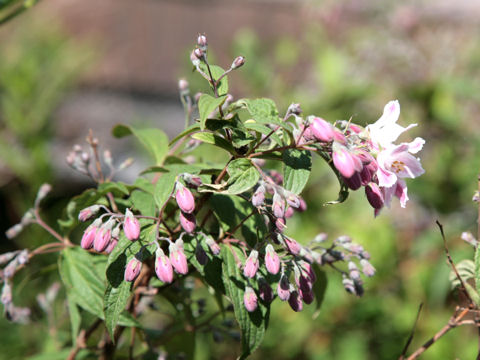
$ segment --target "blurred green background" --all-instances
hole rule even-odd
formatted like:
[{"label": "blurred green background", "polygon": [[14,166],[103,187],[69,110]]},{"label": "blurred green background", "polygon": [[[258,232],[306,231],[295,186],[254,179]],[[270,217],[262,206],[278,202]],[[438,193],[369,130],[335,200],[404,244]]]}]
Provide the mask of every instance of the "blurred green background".
[{"label": "blurred green background", "polygon": [[[414,321],[419,304],[425,303],[410,350],[414,350],[447,323],[457,301],[448,281],[449,270],[435,219],[443,223],[454,261],[473,257],[473,249],[459,239],[461,231],[475,231],[477,211],[471,200],[480,170],[480,49],[480,5],[466,1],[416,2],[368,1],[252,1],[242,6],[234,2],[146,1],[140,4],[107,1],[96,10],[78,0],[68,9],[59,2],[46,0],[0,28],[0,219],[0,249],[31,248],[49,240],[37,227],[29,228],[13,241],[6,240],[2,232],[18,221],[34,199],[38,186],[45,181],[55,184],[53,194],[46,203],[46,215],[54,223],[68,197],[91,184],[62,167],[64,154],[92,128],[103,141],[111,142],[115,154],[140,154],[128,142],[109,140],[108,128],[118,121],[157,124],[173,135],[183,121],[176,90],[177,77],[187,76],[193,93],[200,88],[200,80],[191,71],[187,56],[199,32],[207,32],[212,58],[225,68],[236,55],[246,56],[246,65],[229,79],[234,97],[273,97],[282,113],[292,101],[300,103],[306,115],[314,114],[331,121],[351,118],[361,125],[376,121],[388,100],[399,99],[401,106],[400,124],[418,123],[403,140],[421,135],[427,142],[420,155],[426,174],[408,183],[410,200],[405,210],[396,203],[375,219],[362,191],[351,195],[345,204],[324,207],[322,203],[335,199],[339,186],[325,164],[317,158],[308,188],[304,192],[310,210],[289,220],[289,233],[304,244],[321,231],[332,237],[347,234],[370,251],[377,275],[365,282],[366,293],[359,299],[344,292],[339,274],[328,271],[328,286],[322,311],[314,318],[314,308],[307,306],[301,314],[293,313],[286,304],[275,301],[265,341],[252,359],[391,359],[399,357]],[[46,316],[36,303],[35,296],[58,279],[55,256],[38,258],[17,277],[14,295],[17,304],[33,307],[33,322],[25,327],[0,320],[0,359],[21,359],[57,348],[70,333],[61,291],[56,303],[56,315]],[[423,355],[423,359],[470,359],[476,357],[479,333],[472,327],[461,327],[450,332]],[[216,344],[210,334],[199,333],[195,352],[198,359],[234,359],[240,345],[231,338]],[[100,107],[96,99],[107,99]],[[89,116],[100,120],[89,124]],[[72,121],[85,126],[70,127]]]}]

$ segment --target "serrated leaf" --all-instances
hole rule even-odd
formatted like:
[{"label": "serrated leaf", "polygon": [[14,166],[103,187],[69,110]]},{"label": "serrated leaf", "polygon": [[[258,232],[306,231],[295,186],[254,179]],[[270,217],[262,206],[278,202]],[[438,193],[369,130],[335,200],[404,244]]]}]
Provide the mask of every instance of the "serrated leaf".
[{"label": "serrated leaf", "polygon": [[172,173],[164,173],[158,180],[156,184],[154,194],[154,198],[156,205],[159,209],[163,209],[164,206],[168,201],[173,192],[175,184],[176,179],[176,175]]},{"label": "serrated leaf", "polygon": [[250,160],[244,158],[240,158],[232,161],[228,166],[227,169],[229,176],[228,184],[229,186],[226,193],[231,194],[240,194],[254,187],[257,183],[260,177],[258,170],[254,167]]},{"label": "serrated leaf", "polygon": [[273,124],[278,126],[288,131],[291,135],[292,127],[290,124],[279,119],[278,111],[275,104],[272,99],[264,98],[260,98],[258,99],[242,99],[238,101],[234,104],[235,106],[246,107],[251,116],[257,123],[262,124]]},{"label": "serrated leaf", "polygon": [[200,129],[203,130],[205,129],[205,123],[209,115],[217,109],[224,103],[226,99],[226,95],[218,97],[214,97],[210,95],[206,94],[202,94],[198,102],[198,106],[200,119]]},{"label": "serrated leaf", "polygon": [[76,303],[73,298],[71,294],[67,293],[67,298],[68,308],[70,320],[71,332],[73,345],[76,345],[77,341],[77,337],[80,329],[81,323],[81,318],[79,310]]},{"label": "serrated leaf", "polygon": [[307,183],[310,175],[312,163],[310,151],[305,150],[289,149],[283,152],[284,172],[284,182],[283,184],[286,189],[298,195],[303,189]]},{"label": "serrated leaf", "polygon": [[232,145],[228,141],[221,137],[212,133],[208,132],[200,132],[192,135],[192,138],[199,140],[205,143],[211,144],[219,147],[222,148],[227,151],[231,154],[235,154],[235,150]]},{"label": "serrated leaf", "polygon": [[112,134],[116,137],[120,138],[132,134],[139,140],[146,149],[153,157],[157,165],[162,165],[164,160],[167,155],[169,146],[168,136],[164,132],[159,129],[155,128],[147,129],[137,129],[131,126],[123,125],[116,125],[112,130]]},{"label": "serrated leaf", "polygon": [[[235,316],[240,328],[242,335],[242,353],[239,359],[245,359],[256,350],[263,340],[269,316],[269,308],[259,301],[257,309],[253,312],[248,312],[244,305],[243,299],[246,283],[240,272],[239,268],[232,253],[229,248],[223,247],[221,252],[223,261],[222,273],[227,295],[233,304]],[[232,251],[236,251],[237,258],[243,261],[243,253],[235,250],[236,249],[231,247]]]},{"label": "serrated leaf", "polygon": [[[214,214],[220,223],[220,225],[225,232],[230,232],[239,224],[243,221],[242,225],[239,230],[244,238],[251,247],[254,247],[258,238],[263,239],[266,237],[268,231],[262,216],[256,212],[256,208],[249,202],[237,196],[231,196],[220,194],[215,194],[210,198],[209,202],[212,207]],[[244,222],[244,219],[248,216],[250,217]],[[251,217],[252,212],[255,214]]]}]

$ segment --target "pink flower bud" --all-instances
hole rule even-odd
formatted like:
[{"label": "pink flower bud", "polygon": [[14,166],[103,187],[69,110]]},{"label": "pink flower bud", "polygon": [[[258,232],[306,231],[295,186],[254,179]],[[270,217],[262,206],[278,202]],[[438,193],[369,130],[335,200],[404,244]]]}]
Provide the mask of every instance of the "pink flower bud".
[{"label": "pink flower bud", "polygon": [[282,185],[283,183],[283,175],[277,171],[275,170],[271,170],[270,172],[270,176],[274,182],[278,185]]},{"label": "pink flower bud", "polygon": [[190,55],[190,59],[193,65],[196,67],[200,64],[200,59],[196,56],[195,51],[196,50],[192,50],[191,54]]},{"label": "pink flower bud", "polygon": [[254,250],[252,250],[249,256],[246,261],[244,268],[244,276],[248,278],[254,278],[258,270],[259,266],[258,255],[258,251]]},{"label": "pink flower bud", "polygon": [[273,197],[272,208],[273,213],[276,218],[283,218],[285,214],[285,202],[283,198],[277,193],[275,193]]},{"label": "pink flower bud", "polygon": [[297,209],[297,211],[302,212],[306,211],[307,207],[307,205],[305,201],[301,196],[300,198],[300,205]]},{"label": "pink flower bud", "polygon": [[304,291],[300,290],[300,295],[304,303],[308,305],[312,303],[313,303],[314,299],[314,294],[312,290],[308,291]]},{"label": "pink flower bud", "polygon": [[303,112],[300,106],[301,105],[297,103],[293,103],[288,107],[287,112],[287,114],[292,114],[299,115]]},{"label": "pink flower bud", "polygon": [[285,191],[285,199],[290,206],[294,208],[299,208],[300,206],[300,197],[293,193],[288,191]]},{"label": "pink flower bud", "polygon": [[112,238],[109,243],[106,249],[105,250],[106,253],[109,254],[111,253],[118,243],[118,239],[116,238]]},{"label": "pink flower bud", "polygon": [[342,176],[343,182],[347,185],[349,189],[354,190],[354,191],[359,189],[361,187],[362,183],[360,173],[356,172],[349,178],[346,178]]},{"label": "pink flower bud", "polygon": [[305,273],[310,279],[312,283],[316,281],[316,275],[312,265],[310,263],[306,262],[302,262],[302,267]]},{"label": "pink flower bud", "polygon": [[208,45],[206,36],[204,34],[200,34],[197,39],[197,45],[201,48],[205,50],[207,46]]},{"label": "pink flower bud", "polygon": [[220,253],[221,249],[219,245],[215,242],[213,238],[209,237],[206,237],[205,241],[210,250],[214,255],[218,255]]},{"label": "pink flower bud", "polygon": [[19,223],[20,224],[16,224],[8,229],[5,234],[8,239],[12,239],[20,234],[24,227],[23,225]]},{"label": "pink flower bud", "polygon": [[355,169],[356,164],[354,159],[350,152],[346,148],[342,146],[336,146],[336,143],[334,143],[333,149],[333,154],[332,156],[334,165],[341,175],[347,178],[352,177],[356,170]]},{"label": "pink flower bud", "polygon": [[130,282],[134,281],[140,273],[142,265],[142,261],[141,263],[136,257],[133,257],[128,263],[125,270],[124,276],[124,280]]},{"label": "pink flower bud", "polygon": [[93,245],[94,249],[98,252],[103,252],[107,247],[110,241],[111,237],[111,230],[107,228],[102,227],[97,231],[95,236]]},{"label": "pink flower bud", "polygon": [[202,181],[200,177],[195,175],[190,175],[192,174],[185,173],[184,175],[183,173],[183,178],[187,184],[189,186],[196,189],[197,188],[202,185]]},{"label": "pink flower bud", "polygon": [[360,126],[356,124],[350,123],[348,129],[352,132],[356,134],[358,134],[360,133],[364,130],[363,127]]},{"label": "pink flower bud", "polygon": [[0,298],[0,302],[4,305],[7,305],[11,303],[12,301],[12,290],[11,286],[9,282],[5,282],[3,286]]},{"label": "pink flower bud", "polygon": [[173,280],[173,268],[171,263],[168,257],[166,256],[161,248],[156,249],[155,270],[157,276],[162,282],[167,283],[171,283]]},{"label": "pink flower bud", "polygon": [[178,82],[178,87],[181,93],[189,92],[188,91],[189,85],[187,80],[186,80],[182,78]]},{"label": "pink flower bud", "polygon": [[239,56],[235,58],[231,66],[232,69],[236,69],[244,65],[245,61],[245,58],[243,56]]},{"label": "pink flower bud", "polygon": [[360,264],[362,267],[362,272],[366,275],[364,276],[370,277],[374,276],[374,275],[376,271],[375,269],[367,259],[362,259],[360,260]]},{"label": "pink flower bud", "polygon": [[138,219],[135,218],[132,212],[128,209],[126,209],[126,212],[123,225],[123,229],[126,237],[130,240],[133,241],[139,238],[140,234],[140,225]]},{"label": "pink flower bud", "polygon": [[294,211],[292,207],[289,206],[286,210],[285,213],[285,218],[290,218],[294,215]]},{"label": "pink flower bud", "polygon": [[335,129],[334,132],[334,140],[339,143],[345,145],[347,144],[347,141],[345,135],[341,132]]},{"label": "pink flower bud", "polygon": [[200,60],[202,60],[203,59],[205,54],[203,50],[199,48],[196,48],[193,52],[195,57]]},{"label": "pink flower bud", "polygon": [[184,275],[188,273],[188,269],[187,260],[185,255],[183,251],[177,244],[173,243],[172,242],[169,246],[169,255],[170,261],[173,267],[177,273],[182,274]]},{"label": "pink flower bud", "polygon": [[298,292],[295,290],[293,291],[292,291],[288,300],[290,306],[295,312],[299,312],[303,310],[303,305],[301,297],[300,297]]},{"label": "pink flower bud", "polygon": [[268,272],[275,275],[279,272],[280,268],[280,259],[278,255],[271,244],[266,245],[265,264]]},{"label": "pink flower bud", "polygon": [[276,228],[279,232],[283,232],[285,230],[286,226],[286,222],[284,218],[277,218],[275,221],[275,226]]},{"label": "pink flower bud", "polygon": [[302,247],[298,242],[293,239],[291,239],[287,237],[285,237],[284,240],[286,246],[289,252],[295,255],[297,255],[299,254]]},{"label": "pink flower bud", "polygon": [[196,227],[196,219],[194,215],[185,213],[184,214],[181,210],[180,215],[180,223],[182,227],[186,232],[190,234],[193,233]]},{"label": "pink flower bud", "polygon": [[252,197],[252,202],[253,206],[258,207],[264,205],[265,195],[266,188],[262,185],[260,185],[255,192]]},{"label": "pink flower bud", "polygon": [[331,142],[334,138],[335,135],[333,126],[329,123],[323,119],[318,117],[314,117],[309,127],[312,134],[316,140],[324,142]]},{"label": "pink flower bud", "polygon": [[277,286],[277,294],[280,300],[285,301],[289,300],[290,294],[290,284],[287,277],[283,274]]},{"label": "pink flower bud", "polygon": [[258,302],[257,297],[254,291],[251,287],[247,286],[246,285],[244,296],[244,304],[247,311],[252,312],[256,310],[258,305]]},{"label": "pink flower bud", "polygon": [[183,212],[189,214],[193,212],[195,208],[195,202],[194,197],[190,190],[185,187],[182,184],[178,183],[177,184],[176,201],[179,207],[182,211]]},{"label": "pink flower bud", "polygon": [[365,165],[360,173],[361,183],[362,186],[366,186],[372,179],[373,174],[369,167]]},{"label": "pink flower bud", "polygon": [[99,211],[100,207],[99,205],[94,205],[81,210],[78,216],[79,221],[81,221],[83,222],[89,219]]},{"label": "pink flower bud", "polygon": [[382,192],[378,185],[376,183],[370,182],[365,188],[365,192],[367,199],[371,206],[375,209],[381,209],[384,205],[384,197]]}]

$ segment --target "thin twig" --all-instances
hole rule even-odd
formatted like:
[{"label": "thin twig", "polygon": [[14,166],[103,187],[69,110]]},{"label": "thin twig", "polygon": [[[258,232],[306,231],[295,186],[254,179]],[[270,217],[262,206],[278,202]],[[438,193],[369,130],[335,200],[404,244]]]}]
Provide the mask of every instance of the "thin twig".
[{"label": "thin twig", "polygon": [[453,261],[449,251],[444,233],[443,229],[443,225],[437,220],[436,219],[436,224],[437,224],[440,230],[444,245],[444,249],[449,263],[453,270],[463,289],[463,291],[470,302],[470,307],[472,308],[474,307],[474,303],[469,294],[466,288],[465,284],[463,280],[460,276]]},{"label": "thin twig", "polygon": [[415,320],[408,339],[399,358],[399,360],[403,360],[404,359],[408,349],[413,339],[413,338],[416,328],[419,318],[423,305],[423,303],[420,303]]}]

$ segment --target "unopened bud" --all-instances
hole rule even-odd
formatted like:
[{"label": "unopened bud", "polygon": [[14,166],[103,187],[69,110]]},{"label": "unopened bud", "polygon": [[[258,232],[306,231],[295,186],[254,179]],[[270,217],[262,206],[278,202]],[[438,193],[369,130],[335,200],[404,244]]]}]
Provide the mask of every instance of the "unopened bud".
[{"label": "unopened bud", "polygon": [[288,107],[287,112],[287,116],[291,114],[295,115],[299,115],[303,112],[300,106],[301,105],[297,103],[293,103]]},{"label": "unopened bud", "polygon": [[478,246],[478,242],[473,235],[469,232],[463,232],[461,235],[461,239],[465,241],[470,244],[476,248]]},{"label": "unopened bud", "polygon": [[52,189],[52,186],[49,184],[43,184],[39,189],[35,202],[36,205],[38,206],[38,205],[46,196]]},{"label": "unopened bud", "polygon": [[132,165],[134,161],[134,159],[132,158],[127,158],[126,160],[122,162],[118,168],[118,170],[122,170]]},{"label": "unopened bud", "polygon": [[78,153],[82,152],[82,148],[79,144],[75,144],[74,146],[73,144],[73,151],[77,153]]},{"label": "unopened bud", "polygon": [[118,243],[118,239],[116,237],[112,237],[109,242],[108,245],[105,250],[105,253],[110,254],[114,249]]},{"label": "unopened bud", "polygon": [[370,277],[374,276],[374,275],[376,271],[375,269],[368,260],[364,259],[362,259],[360,260],[360,264],[362,267],[362,272],[366,275],[364,276]]},{"label": "unopened bud", "polygon": [[86,208],[80,211],[79,215],[78,216],[79,221],[81,221],[83,222],[89,219],[93,216],[97,214],[100,209],[100,206],[98,205],[93,205],[91,206]]},{"label": "unopened bud", "polygon": [[193,65],[196,67],[200,64],[200,59],[196,56],[195,51],[196,50],[192,50],[191,54],[190,55],[190,59]]},{"label": "unopened bud", "polygon": [[126,209],[126,211],[124,219],[123,228],[125,235],[129,240],[133,241],[139,238],[140,234],[140,225],[138,220],[129,209]]},{"label": "unopened bud", "polygon": [[155,270],[158,278],[165,283],[171,283],[173,280],[173,268],[171,263],[168,257],[166,256],[161,248],[156,249]]},{"label": "unopened bud", "polygon": [[256,310],[258,305],[258,302],[257,297],[254,291],[251,287],[247,286],[246,285],[244,296],[244,304],[247,311],[252,312]]},{"label": "unopened bud", "polygon": [[298,292],[295,290],[293,291],[292,291],[288,300],[288,302],[290,306],[295,312],[299,312],[303,310],[303,305],[301,297],[300,297]]},{"label": "unopened bud", "polygon": [[277,294],[280,300],[285,301],[289,300],[290,294],[290,284],[286,275],[282,275],[282,276],[277,286]]},{"label": "unopened bud", "polygon": [[321,243],[327,240],[328,236],[328,234],[324,233],[319,233],[321,234],[317,234],[314,239],[314,242],[319,243]]},{"label": "unopened bud", "polygon": [[214,241],[214,239],[208,236],[207,236],[205,240],[206,243],[210,250],[214,255],[218,255],[220,253],[221,249],[219,245]]},{"label": "unopened bud", "polygon": [[272,208],[273,213],[276,218],[283,218],[285,214],[285,202],[283,198],[276,192],[273,197]]},{"label": "unopened bud", "polygon": [[18,235],[23,229],[24,228],[22,224],[18,223],[20,224],[16,224],[10,228],[6,231],[6,236],[8,239],[12,239]]},{"label": "unopened bud", "polygon": [[372,182],[365,186],[365,192],[367,199],[371,206],[375,209],[381,209],[384,205],[384,196],[379,186],[375,183]]},{"label": "unopened bud", "polygon": [[277,218],[275,221],[275,226],[278,232],[282,233],[285,230],[286,226],[286,222],[284,218]]},{"label": "unopened bud", "polygon": [[185,231],[190,234],[194,232],[196,227],[196,219],[194,215],[195,214],[190,214],[180,211],[179,219],[181,225],[184,230]]},{"label": "unopened bud", "polygon": [[323,119],[318,117],[314,117],[311,121],[309,128],[314,138],[318,141],[325,142],[329,142],[333,141],[335,135],[333,126],[328,122]]},{"label": "unopened bud", "polygon": [[107,165],[111,167],[113,165],[113,161],[111,151],[109,150],[105,150],[103,153],[103,157],[104,161]]},{"label": "unopened bud", "polygon": [[235,58],[231,66],[232,69],[236,69],[244,65],[245,61],[245,58],[243,56],[239,56]]},{"label": "unopened bud", "polygon": [[125,270],[124,276],[124,280],[130,282],[134,281],[138,276],[140,273],[142,265],[142,262],[140,261],[135,257],[133,257],[128,263]]},{"label": "unopened bud", "polygon": [[7,266],[5,267],[3,271],[3,275],[4,279],[8,279],[13,277],[16,271],[18,266],[18,262],[17,258],[14,258],[13,260],[9,262]]},{"label": "unopened bud", "polygon": [[208,45],[206,36],[204,34],[200,34],[197,39],[197,45],[204,51],[206,51]]},{"label": "unopened bud", "polygon": [[301,203],[300,197],[293,193],[288,191],[285,191],[285,198],[288,204],[289,205],[294,208],[296,209],[300,207]]},{"label": "unopened bud", "polygon": [[258,270],[259,266],[258,255],[258,251],[254,250],[252,250],[250,254],[245,263],[244,270],[244,276],[248,278],[254,278]]},{"label": "unopened bud", "polygon": [[354,191],[359,189],[362,185],[362,180],[359,172],[355,172],[350,178],[342,177],[343,182],[346,184],[349,189],[354,190]]},{"label": "unopened bud", "polygon": [[6,305],[11,303],[12,301],[12,291],[11,286],[9,282],[5,282],[3,286],[1,295],[0,299],[3,305]]},{"label": "unopened bud", "polygon": [[286,247],[291,254],[297,255],[299,254],[302,247],[296,240],[285,237],[284,240]]},{"label": "unopened bud", "polygon": [[177,189],[175,197],[178,205],[182,212],[189,214],[193,212],[195,208],[195,200],[193,195],[189,189],[188,189],[180,183],[178,181],[177,185]]},{"label": "unopened bud", "polygon": [[333,144],[333,152],[332,157],[334,166],[338,170],[340,174],[346,178],[349,178],[353,176],[355,172],[355,162],[351,153],[347,149],[346,147],[339,145],[335,142]]},{"label": "unopened bud", "polygon": [[194,51],[194,53],[195,57],[199,60],[203,60],[205,54],[203,50],[199,48],[196,48]]},{"label": "unopened bud", "polygon": [[170,261],[173,267],[177,273],[182,274],[184,275],[188,273],[188,269],[187,260],[185,254],[184,255],[183,249],[179,248],[177,244],[173,243],[172,242],[169,246],[169,255]]},{"label": "unopened bud", "polygon": [[90,155],[86,152],[82,152],[81,157],[81,159],[84,163],[88,163],[90,160]]},{"label": "unopened bud", "polygon": [[348,264],[349,274],[351,279],[356,280],[360,278],[360,273],[358,268],[354,262],[350,261]]},{"label": "unopened bud", "polygon": [[266,247],[265,262],[266,268],[268,272],[274,275],[278,273],[280,269],[280,259],[278,255],[271,244],[268,244]]},{"label": "unopened bud", "polygon": [[19,265],[23,265],[27,263],[29,259],[29,253],[27,249],[24,249],[19,253],[17,257],[17,261]]},{"label": "unopened bud", "polygon": [[262,185],[260,185],[255,192],[252,197],[252,202],[253,206],[258,207],[264,205],[265,195],[266,188]]}]

